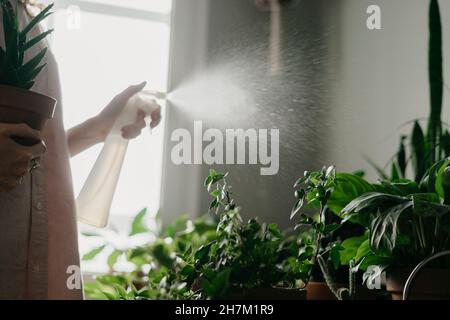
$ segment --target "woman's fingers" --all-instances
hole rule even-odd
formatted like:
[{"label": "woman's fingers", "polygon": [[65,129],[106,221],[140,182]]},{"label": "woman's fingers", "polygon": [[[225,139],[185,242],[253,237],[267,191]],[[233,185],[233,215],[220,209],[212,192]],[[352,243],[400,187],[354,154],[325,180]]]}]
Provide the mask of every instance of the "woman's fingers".
[{"label": "woman's fingers", "polygon": [[13,137],[11,136],[17,137],[26,138],[39,141],[40,139],[41,141],[41,133],[37,130],[33,129],[26,124],[24,123],[20,123],[22,124],[2,124],[2,129],[1,127],[0,134],[1,134],[8,137]]},{"label": "woman's fingers", "polygon": [[122,129],[122,137],[126,139],[131,139],[135,138],[140,135],[142,129],[146,127],[146,124],[144,119],[142,119],[133,124],[125,126]]},{"label": "woman's fingers", "polygon": [[160,123],[161,119],[161,108],[159,105],[158,108],[151,113],[151,118],[152,120],[150,126],[152,128],[154,128]]},{"label": "woman's fingers", "polygon": [[141,91],[146,85],[146,81],[143,82],[137,85],[134,85],[130,86],[115,97],[113,101],[121,105],[125,104],[132,96]]}]

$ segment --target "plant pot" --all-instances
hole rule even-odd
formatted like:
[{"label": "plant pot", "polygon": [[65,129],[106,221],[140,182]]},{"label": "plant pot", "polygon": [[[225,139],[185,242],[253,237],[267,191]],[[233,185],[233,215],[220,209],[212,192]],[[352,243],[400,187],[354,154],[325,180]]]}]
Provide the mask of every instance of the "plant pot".
[{"label": "plant pot", "polygon": [[[450,300],[450,269],[438,268],[426,268],[418,274],[416,279],[412,284],[408,299],[413,300]],[[402,300],[404,286],[413,269],[411,268],[395,268],[387,270],[386,275],[386,290],[391,294],[392,300]]]},{"label": "plant pot", "polygon": [[[42,130],[48,120],[53,118],[54,113],[57,101],[50,97],[29,90],[8,86],[0,85],[0,122],[14,124],[25,123],[32,128],[36,130]],[[36,141],[29,141],[31,140],[17,137],[12,137],[19,143],[29,145],[37,143]]]},{"label": "plant pot", "polygon": [[231,288],[229,294],[229,299],[238,300],[306,300],[306,291],[302,289],[280,288],[254,288],[250,289],[236,288]]},{"label": "plant pot", "polygon": [[[306,292],[307,290],[306,296],[307,300],[338,300],[335,296],[331,291],[328,286],[325,282],[309,282],[306,288]],[[362,285],[356,285],[356,295],[355,300],[375,300],[379,297],[379,292],[375,290],[370,290],[366,287]],[[337,287],[340,288],[349,287],[345,284],[337,284]]]}]

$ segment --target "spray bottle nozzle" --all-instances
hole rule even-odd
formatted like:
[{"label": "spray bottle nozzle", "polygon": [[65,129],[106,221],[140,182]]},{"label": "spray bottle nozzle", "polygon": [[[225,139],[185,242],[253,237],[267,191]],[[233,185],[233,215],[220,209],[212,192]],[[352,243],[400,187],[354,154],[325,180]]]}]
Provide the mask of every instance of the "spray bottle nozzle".
[{"label": "spray bottle nozzle", "polygon": [[143,90],[143,93],[146,94],[150,95],[157,99],[161,100],[165,99],[167,94],[164,92],[159,91],[155,90]]}]

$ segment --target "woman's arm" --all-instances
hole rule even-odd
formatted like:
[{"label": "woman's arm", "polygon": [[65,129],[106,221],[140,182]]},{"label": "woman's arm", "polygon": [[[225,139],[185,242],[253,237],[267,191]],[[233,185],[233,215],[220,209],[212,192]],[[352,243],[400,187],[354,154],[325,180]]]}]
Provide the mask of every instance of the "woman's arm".
[{"label": "woman's arm", "polygon": [[[129,98],[143,89],[145,85],[145,82],[139,85],[131,86],[118,95],[96,116],[72,128],[67,131],[67,140],[70,154],[72,157],[80,153],[94,145],[103,142],[106,138]],[[137,113],[135,122],[122,128],[122,136],[126,139],[131,139],[137,137],[146,124],[145,121],[146,114],[140,110]],[[157,126],[161,120],[160,107],[150,115],[152,120],[150,125],[152,128]]]},{"label": "woman's arm", "polygon": [[95,117],[88,120],[72,128],[67,131],[67,140],[70,154],[72,157],[80,153],[94,145],[102,142],[106,139],[107,132],[102,132],[101,127],[98,122],[98,119]]}]

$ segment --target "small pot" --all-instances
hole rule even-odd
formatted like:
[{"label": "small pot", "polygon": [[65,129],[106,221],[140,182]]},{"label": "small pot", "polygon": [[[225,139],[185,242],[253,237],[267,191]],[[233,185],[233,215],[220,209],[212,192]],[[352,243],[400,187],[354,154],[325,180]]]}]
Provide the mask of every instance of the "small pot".
[{"label": "small pot", "polygon": [[[450,300],[450,269],[436,268],[426,268],[418,274],[411,286],[410,294],[408,298],[410,300]],[[413,269],[411,268],[393,268],[386,271],[386,289],[391,295],[393,300],[402,300],[404,286]]]},{"label": "small pot", "polygon": [[[53,117],[57,101],[53,98],[28,90],[10,86],[0,85],[0,122],[14,124],[25,123],[32,128],[39,131],[43,129],[47,121]],[[17,137],[13,137],[17,142],[28,145],[37,143],[31,140]]]},{"label": "small pot", "polygon": [[238,300],[306,300],[306,291],[302,289],[282,288],[254,288],[250,289],[238,288],[231,288],[229,294],[229,299]]},{"label": "small pot", "polygon": [[[307,300],[338,300],[335,296],[331,291],[328,286],[325,282],[310,282],[306,285],[307,296]],[[356,293],[355,300],[377,300],[379,297],[379,293],[375,290],[370,290],[366,287],[361,285],[356,285]],[[347,287],[349,286],[345,284],[336,284],[339,289]]]}]

